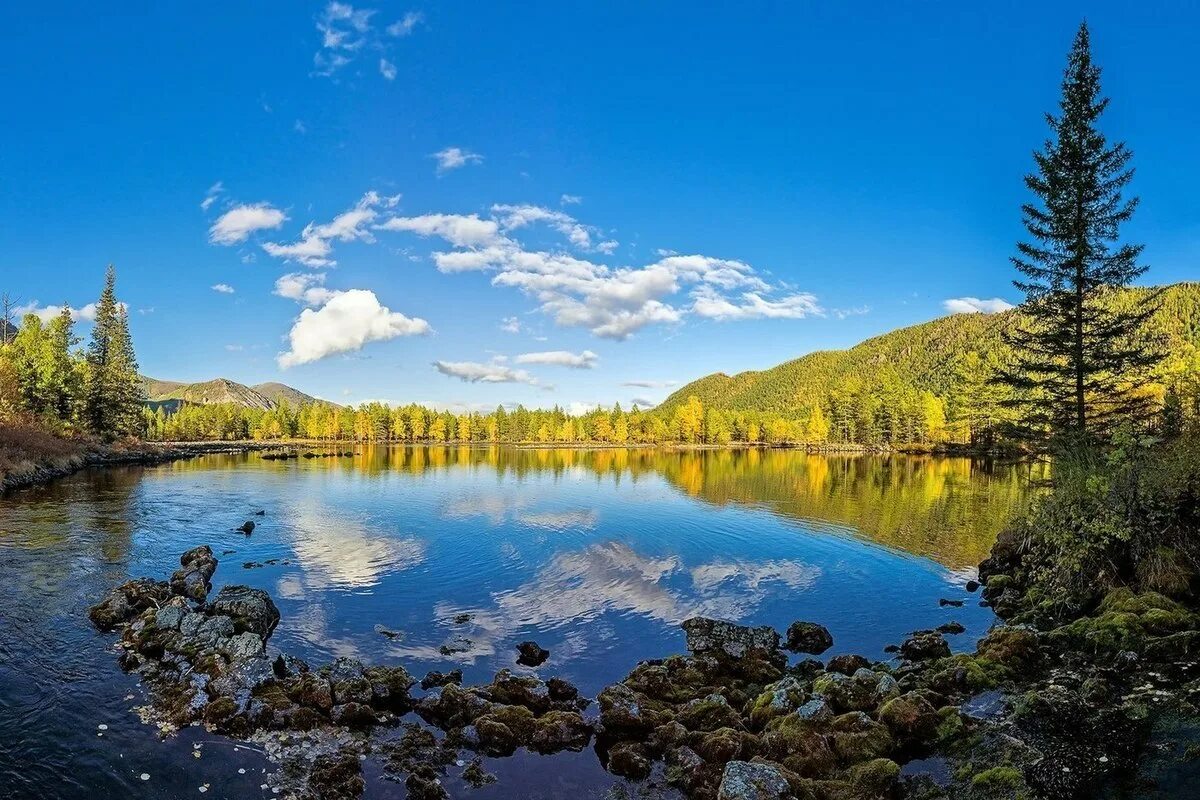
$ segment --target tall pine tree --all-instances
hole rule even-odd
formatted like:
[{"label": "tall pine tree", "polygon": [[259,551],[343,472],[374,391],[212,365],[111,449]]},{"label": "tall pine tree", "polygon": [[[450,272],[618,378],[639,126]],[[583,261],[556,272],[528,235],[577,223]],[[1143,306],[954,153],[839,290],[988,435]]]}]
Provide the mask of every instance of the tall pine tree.
[{"label": "tall pine tree", "polygon": [[1120,242],[1120,226],[1132,217],[1138,201],[1122,194],[1134,175],[1129,163],[1132,154],[1123,143],[1109,144],[1097,125],[1109,102],[1101,95],[1100,70],[1092,61],[1087,23],[1080,25],[1063,79],[1059,115],[1045,115],[1052,133],[1041,151],[1034,154],[1037,170],[1024,179],[1037,200],[1022,206],[1024,223],[1032,239],[1018,244],[1018,255],[1011,260],[1024,277],[1013,284],[1027,295],[1023,310],[1028,323],[1008,337],[1016,352],[1014,363],[999,376],[1013,389],[1013,403],[1022,407],[1026,433],[1071,441],[1106,432],[1114,422],[1144,412],[1144,405],[1129,392],[1132,381],[1157,359],[1153,349],[1138,341],[1140,328],[1153,309],[1147,304],[1132,308],[1113,299],[1113,289],[1127,286],[1146,270],[1138,262],[1142,246]]},{"label": "tall pine tree", "polygon": [[129,330],[125,308],[115,298],[115,269],[110,265],[107,270],[105,287],[96,306],[96,316],[91,339],[86,353],[87,371],[87,385],[85,403],[86,420],[92,432],[110,439],[135,434],[140,424],[140,406],[143,393]]}]

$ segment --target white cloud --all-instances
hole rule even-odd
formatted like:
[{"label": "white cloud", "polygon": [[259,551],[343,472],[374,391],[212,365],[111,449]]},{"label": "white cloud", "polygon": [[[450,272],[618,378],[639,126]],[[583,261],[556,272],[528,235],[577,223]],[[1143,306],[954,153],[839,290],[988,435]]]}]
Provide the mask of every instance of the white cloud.
[{"label": "white cloud", "polygon": [[289,350],[276,358],[280,367],[284,369],[319,360],[334,354],[357,351],[370,342],[430,333],[431,328],[424,319],[411,318],[382,306],[373,291],[354,289],[336,294],[319,309],[304,309],[296,320],[289,334]]},{"label": "white cloud", "polygon": [[262,245],[264,250],[272,256],[316,268],[335,265],[336,261],[331,258],[333,240],[344,242],[359,240],[367,242],[375,242],[369,226],[378,218],[380,208],[392,208],[399,202],[399,196],[382,196],[374,191],[369,191],[350,209],[338,215],[330,223],[318,224],[311,222],[305,226],[298,241],[288,244],[268,242]]},{"label": "white cloud", "polygon": [[534,352],[522,354],[515,357],[515,362],[519,364],[531,364],[560,366],[581,369],[591,369],[595,367],[599,358],[598,354],[588,350],[578,354],[567,351],[554,351]]},{"label": "white cloud", "polygon": [[1014,308],[1012,304],[1000,298],[982,299],[970,297],[948,299],[943,302],[943,306],[949,313],[983,313],[987,314],[1005,311]]},{"label": "white cloud", "polygon": [[216,292],[226,294],[233,294],[236,290],[230,285],[223,283],[219,283],[209,287]]},{"label": "white cloud", "polygon": [[433,362],[433,366],[444,375],[461,379],[465,382],[478,383],[523,383],[531,385],[538,385],[538,380],[526,371],[512,368],[500,363],[459,362],[439,361]]},{"label": "white cloud", "polygon": [[208,211],[218,198],[224,191],[223,182],[218,181],[208,189],[199,207],[204,211]]},{"label": "white cloud", "polygon": [[678,385],[679,381],[670,380],[666,381],[646,380],[632,380],[621,383],[621,385],[626,387],[641,388],[666,388]]},{"label": "white cloud", "polygon": [[440,174],[472,164],[477,164],[483,162],[483,156],[457,147],[448,147],[431,155],[438,163],[437,172]]},{"label": "white cloud", "polygon": [[209,239],[212,244],[233,245],[246,241],[250,235],[259,230],[277,229],[288,219],[284,212],[266,203],[237,205],[219,217],[209,230]]},{"label": "white cloud", "polygon": [[592,236],[597,230],[582,224],[564,212],[533,205],[513,205],[497,204],[492,206],[493,213],[497,215],[501,226],[506,230],[514,230],[535,223],[544,222],[565,236],[575,246],[584,250],[596,249],[611,253],[618,243],[614,241],[603,242],[601,246],[593,247]]},{"label": "white cloud", "polygon": [[[410,12],[380,30],[372,24],[376,10],[356,8],[348,3],[334,1],[327,4],[316,19],[316,28],[321,35],[321,44],[313,59],[314,69],[312,74],[331,78],[363,53],[378,52],[386,55],[396,38],[407,37],[424,18],[419,12]],[[397,74],[395,68],[386,58],[380,57],[380,72],[386,80],[393,80]]]},{"label": "white cloud", "polygon": [[324,287],[326,275],[322,273],[289,273],[278,278],[275,283],[274,293],[278,296],[297,301],[309,306],[318,306],[326,303],[339,293]]},{"label": "white cloud", "polygon": [[[57,305],[39,306],[38,302],[34,300],[24,305],[12,308],[13,317],[18,321],[24,317],[31,314],[39,318],[43,324],[47,324],[57,318],[63,310],[63,306]],[[79,308],[71,307],[70,311],[71,319],[76,322],[83,321],[95,321],[97,308],[95,303],[89,303]],[[120,306],[127,310],[127,305],[121,301]]]},{"label": "white cloud", "polygon": [[494,220],[485,220],[474,214],[467,215],[449,214],[427,214],[413,217],[393,217],[377,226],[376,230],[412,232],[424,237],[437,236],[445,240],[455,247],[472,248],[507,242],[499,234],[499,224]]},{"label": "white cloud", "polygon": [[390,36],[397,37],[403,37],[409,35],[424,18],[420,12],[414,12],[410,11],[404,15],[401,19],[394,22],[387,26],[386,31]]},{"label": "white cloud", "polygon": [[799,293],[785,296],[775,301],[764,299],[758,292],[746,292],[741,295],[740,302],[722,296],[709,287],[701,287],[693,292],[693,312],[702,317],[718,320],[775,319],[799,319],[824,314],[815,296],[807,293]]},{"label": "white cloud", "polygon": [[503,318],[501,326],[500,325],[501,330],[507,333],[516,334],[520,333],[522,329],[520,319],[515,316]]},{"label": "white cloud", "polygon": [[560,198],[560,205],[574,205],[581,204],[583,200],[581,196],[563,193]]},{"label": "white cloud", "polygon": [[235,344],[226,344],[224,347],[225,350],[229,352],[241,352],[245,349],[243,345]]}]

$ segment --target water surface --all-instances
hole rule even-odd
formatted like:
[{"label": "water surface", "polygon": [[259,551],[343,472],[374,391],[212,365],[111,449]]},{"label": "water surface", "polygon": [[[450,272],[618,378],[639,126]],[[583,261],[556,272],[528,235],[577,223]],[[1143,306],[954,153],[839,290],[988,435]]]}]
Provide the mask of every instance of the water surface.
[{"label": "water surface", "polygon": [[[967,650],[993,620],[962,587],[1004,523],[1028,500],[1031,467],[928,457],[817,456],[794,451],[522,450],[507,448],[361,447],[355,457],[266,462],[254,454],[212,456],[158,467],[96,470],[0,499],[0,797],[188,797],[258,797],[268,765],[254,749],[193,728],[162,740],[131,711],[146,701],[135,677],[121,674],[108,637],[87,625],[86,607],[129,576],[166,577],[182,550],[207,542],[222,559],[213,586],[244,582],[270,591],[283,616],[271,643],[317,664],[342,655],[373,663],[403,663],[413,673],[462,667],[469,682],[485,682],[501,667],[517,668],[515,643],[533,638],[553,654],[537,673],[566,677],[590,696],[627,673],[639,660],[684,651],[679,621],[699,614],[782,628],[799,618],[829,626],[837,644],[827,655],[856,651],[877,659],[908,632],[956,619],[968,628],[952,645]],[[487,762],[501,782],[466,794],[480,798],[603,796],[614,782],[589,751]],[[403,786],[380,779],[376,765],[367,764],[370,797],[404,797]],[[259,524],[250,538],[231,530],[248,518]],[[966,601],[963,607],[941,607],[942,597]],[[403,635],[388,639],[379,626]]]}]

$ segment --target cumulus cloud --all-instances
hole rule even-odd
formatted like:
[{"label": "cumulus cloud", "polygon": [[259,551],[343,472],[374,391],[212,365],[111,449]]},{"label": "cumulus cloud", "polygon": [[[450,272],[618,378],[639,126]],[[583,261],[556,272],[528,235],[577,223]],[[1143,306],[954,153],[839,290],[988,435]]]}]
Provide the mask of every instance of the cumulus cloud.
[{"label": "cumulus cloud", "polygon": [[513,368],[499,362],[485,363],[464,361],[456,362],[437,360],[432,365],[443,375],[458,378],[465,382],[476,383],[521,383],[538,386],[538,380],[526,371]]},{"label": "cumulus cloud", "polygon": [[943,302],[943,306],[949,313],[996,313],[1008,310],[1014,307],[1012,304],[1000,298],[982,299],[973,297],[950,298]]},{"label": "cumulus cloud", "polygon": [[388,340],[399,337],[428,334],[431,328],[425,320],[406,316],[381,305],[373,291],[354,289],[334,294],[320,309],[304,308],[288,335],[290,349],[276,358],[279,366],[284,369],[322,359],[334,354],[357,351],[370,342]]},{"label": "cumulus cloud", "polygon": [[225,283],[218,283],[210,287],[213,291],[224,294],[233,294],[236,290],[231,286]]},{"label": "cumulus cloud", "polygon": [[599,355],[587,349],[579,354],[561,350],[559,351],[549,351],[525,353],[515,357],[515,362],[519,364],[530,364],[559,366],[580,369],[590,369],[595,368]]},{"label": "cumulus cloud", "polygon": [[458,147],[448,147],[431,155],[431,157],[437,160],[437,172],[440,174],[472,164],[477,164],[483,162],[483,156]]},{"label": "cumulus cloud", "polygon": [[322,224],[311,222],[306,225],[297,241],[287,244],[267,242],[262,245],[263,249],[272,256],[316,268],[336,265],[336,261],[331,257],[333,241],[349,242],[357,240],[368,242],[375,242],[370,227],[379,216],[381,209],[393,208],[399,201],[399,196],[382,196],[374,191],[369,191],[350,209],[338,215],[328,223]]},{"label": "cumulus cloud", "polygon": [[453,246],[463,248],[475,248],[498,244],[505,241],[499,234],[499,223],[494,220],[481,219],[477,214],[464,215],[450,214],[428,214],[414,217],[392,217],[376,228],[379,230],[412,232],[424,237],[437,236],[445,240]]},{"label": "cumulus cloud", "polygon": [[255,232],[261,230],[278,229],[288,219],[283,211],[275,208],[268,203],[238,205],[221,215],[209,229],[209,239],[212,244],[233,245],[244,242]]},{"label": "cumulus cloud", "polygon": [[[12,309],[14,318],[19,320],[26,316],[31,314],[39,318],[42,323],[46,324],[57,318],[62,312],[64,306],[58,305],[39,306],[38,301],[34,300],[24,305],[18,306]],[[78,308],[70,307],[70,315],[72,320],[76,322],[83,321],[95,321],[97,308],[95,303],[89,303]],[[118,304],[127,311],[127,305],[123,302]]]},{"label": "cumulus cloud", "polygon": [[288,273],[275,280],[274,295],[297,301],[309,306],[318,306],[326,303],[338,294],[337,291],[325,288],[325,273]]},{"label": "cumulus cloud", "polygon": [[744,292],[738,300],[732,300],[719,294],[710,287],[704,286],[693,292],[693,312],[702,317],[718,320],[773,319],[799,319],[812,316],[820,316],[823,312],[814,295],[807,293],[790,294],[775,301],[764,299],[758,292]]}]

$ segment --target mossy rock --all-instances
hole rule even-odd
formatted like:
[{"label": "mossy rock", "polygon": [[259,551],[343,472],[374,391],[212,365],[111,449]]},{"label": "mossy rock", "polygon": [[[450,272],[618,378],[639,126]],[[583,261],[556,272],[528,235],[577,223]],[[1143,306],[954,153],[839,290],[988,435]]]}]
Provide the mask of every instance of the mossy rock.
[{"label": "mossy rock", "polygon": [[870,795],[881,796],[887,796],[891,791],[899,777],[901,768],[896,762],[886,758],[878,758],[867,762],[855,765],[848,770],[847,775],[849,782],[856,788]]},{"label": "mossy rock", "polygon": [[722,728],[742,728],[740,715],[721,694],[713,694],[704,698],[690,701],[679,713],[677,719],[685,728],[694,731],[712,731]]},{"label": "mossy rock", "polygon": [[1036,661],[1038,654],[1038,638],[1036,633],[1027,629],[1002,626],[991,630],[977,646],[977,657],[1000,663],[1014,669],[1024,669]]},{"label": "mossy rock", "polygon": [[790,770],[804,777],[819,778],[829,776],[837,766],[837,757],[828,739],[811,723],[793,715],[774,720],[767,731],[760,737],[761,751],[764,756],[784,765]]},{"label": "mossy rock", "polygon": [[918,694],[910,693],[891,699],[880,708],[878,718],[899,742],[910,744],[924,743],[936,738],[939,724],[941,720],[937,712],[927,700]]},{"label": "mossy rock", "polygon": [[835,719],[831,725],[829,736],[834,751],[844,765],[851,765],[890,755],[895,747],[895,741],[885,726],[870,719],[867,715],[860,712],[851,712]]},{"label": "mossy rock", "polygon": [[990,768],[976,774],[971,779],[971,785],[974,790],[989,800],[1022,800],[1031,796],[1030,791],[1020,770],[1011,766],[1003,765]]}]

